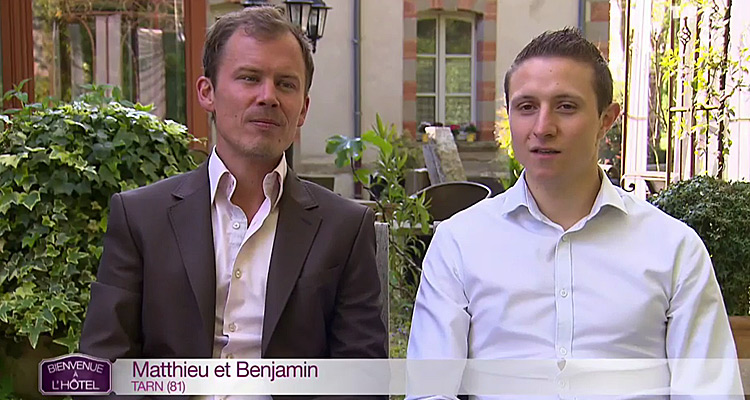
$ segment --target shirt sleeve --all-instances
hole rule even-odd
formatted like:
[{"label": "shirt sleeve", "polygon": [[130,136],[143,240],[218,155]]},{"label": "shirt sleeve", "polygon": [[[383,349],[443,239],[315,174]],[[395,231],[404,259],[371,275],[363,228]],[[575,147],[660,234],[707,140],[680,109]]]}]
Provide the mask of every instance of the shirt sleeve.
[{"label": "shirt sleeve", "polygon": [[[415,303],[407,352],[408,360],[461,359],[468,359],[468,338],[470,327],[469,302],[464,290],[460,269],[460,249],[451,234],[450,227],[442,223],[436,231],[424,258],[421,279]],[[462,368],[449,368],[451,371],[430,371],[430,364],[417,362],[409,365],[409,388],[418,390],[410,393],[409,399],[416,399],[415,395],[426,395],[419,388],[425,387],[448,389],[437,392],[445,395],[439,398],[456,398],[462,375]]]},{"label": "shirt sleeve", "polygon": [[672,298],[667,314],[666,350],[671,372],[671,383],[672,393],[680,398],[690,398],[701,395],[713,398],[733,398],[742,399],[742,387],[735,346],[719,286],[706,248],[696,233],[691,230],[689,235],[680,243],[675,260]]}]

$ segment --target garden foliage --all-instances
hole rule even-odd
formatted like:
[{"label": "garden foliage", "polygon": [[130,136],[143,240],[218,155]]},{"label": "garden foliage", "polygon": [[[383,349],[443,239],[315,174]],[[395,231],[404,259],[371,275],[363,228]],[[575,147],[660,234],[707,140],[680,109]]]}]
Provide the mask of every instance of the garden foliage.
[{"label": "garden foliage", "polygon": [[196,167],[188,152],[190,139],[184,126],[171,121],[162,121],[148,113],[150,107],[121,100],[119,89],[105,86],[87,86],[88,92],[75,102],[48,105],[26,104],[26,94],[16,89],[5,94],[3,100],[16,98],[22,108],[2,111],[3,128],[0,139],[0,335],[17,341],[28,340],[34,348],[42,334],[48,334],[71,351],[76,350],[82,321],[90,296],[90,284],[94,279],[102,249],[102,239],[107,223],[109,199],[114,193],[138,187]]},{"label": "garden foliage", "polygon": [[[420,261],[425,251],[425,246],[419,235],[425,235],[429,232],[430,216],[424,194],[417,196],[407,194],[404,184],[404,177],[407,167],[414,156],[410,154],[410,150],[393,125],[386,126],[377,114],[376,124],[359,138],[352,138],[339,135],[331,137],[327,140],[326,153],[336,155],[335,163],[339,168],[349,165],[356,181],[362,185],[376,203],[376,208],[381,221],[389,224],[389,296],[391,335],[390,340],[391,358],[405,358],[406,345],[419,276],[421,272]],[[377,149],[378,157],[372,169],[355,167],[355,162],[360,161],[368,145]],[[377,193],[372,189],[376,186],[380,189]]]}]

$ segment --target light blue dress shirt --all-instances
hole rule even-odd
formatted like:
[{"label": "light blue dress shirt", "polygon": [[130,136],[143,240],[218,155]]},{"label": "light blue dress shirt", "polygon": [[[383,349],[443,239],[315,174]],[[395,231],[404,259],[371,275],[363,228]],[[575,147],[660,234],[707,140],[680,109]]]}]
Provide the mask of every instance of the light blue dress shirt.
[{"label": "light blue dress shirt", "polygon": [[[547,360],[563,371],[566,361],[584,359],[662,359],[665,364],[648,375],[667,386],[687,388],[688,393],[703,378],[731,393],[742,393],[734,344],[721,295],[708,254],[700,238],[688,226],[616,187],[604,178],[590,213],[566,231],[541,213],[528,189],[523,175],[516,185],[497,197],[485,200],[440,224],[426,255],[414,312],[408,349],[408,359],[496,359]],[[712,366],[709,374],[673,365],[669,359],[721,359]],[[553,383],[559,388],[568,390],[572,397],[597,382],[568,382],[558,376]],[[539,393],[548,392],[541,385]],[[531,380],[528,384],[545,383]]]}]

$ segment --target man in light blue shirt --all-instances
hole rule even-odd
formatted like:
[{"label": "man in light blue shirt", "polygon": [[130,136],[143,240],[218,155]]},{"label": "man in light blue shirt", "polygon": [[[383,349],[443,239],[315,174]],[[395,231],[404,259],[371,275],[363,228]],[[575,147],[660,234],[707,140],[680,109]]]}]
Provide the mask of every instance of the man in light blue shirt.
[{"label": "man in light blue shirt", "polygon": [[[612,101],[612,78],[607,64],[596,47],[571,28],[544,33],[533,40],[519,54],[505,77],[505,90],[515,158],[526,167],[518,183],[500,196],[485,200],[440,225],[427,252],[415,306],[408,351],[409,359],[473,359],[540,360],[530,373],[508,380],[471,378],[485,394],[557,394],[562,397],[592,394],[629,395],[651,389],[649,398],[674,394],[719,396],[742,393],[735,349],[720,291],[705,247],[693,229],[611,184],[597,165],[599,142],[620,114],[620,106]],[[646,361],[626,371],[623,362],[635,359]],[[597,361],[586,368],[570,371],[584,359]],[[630,377],[640,385],[631,386]]]}]

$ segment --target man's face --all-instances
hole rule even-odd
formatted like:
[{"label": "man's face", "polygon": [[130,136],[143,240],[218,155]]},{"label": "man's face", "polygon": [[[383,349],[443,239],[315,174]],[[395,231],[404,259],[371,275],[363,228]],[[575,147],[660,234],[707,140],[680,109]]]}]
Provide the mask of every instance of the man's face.
[{"label": "man's face", "polygon": [[554,185],[577,183],[581,180],[596,176],[598,153],[598,141],[602,138],[619,114],[619,106],[611,103],[600,116],[597,107],[597,100],[593,84],[593,68],[585,63],[562,57],[534,57],[523,62],[511,76],[509,84],[509,120],[515,157],[525,168],[528,183]]},{"label": "man's face", "polygon": [[309,100],[305,92],[305,66],[300,46],[291,32],[274,39],[260,40],[247,35],[239,28],[227,41],[220,57],[215,75],[215,84],[205,77],[199,78],[197,85],[200,104],[205,110],[214,114],[217,133],[217,151],[224,161],[253,159],[258,160],[278,161],[284,151],[293,142],[297,128],[303,125],[307,113]]}]

